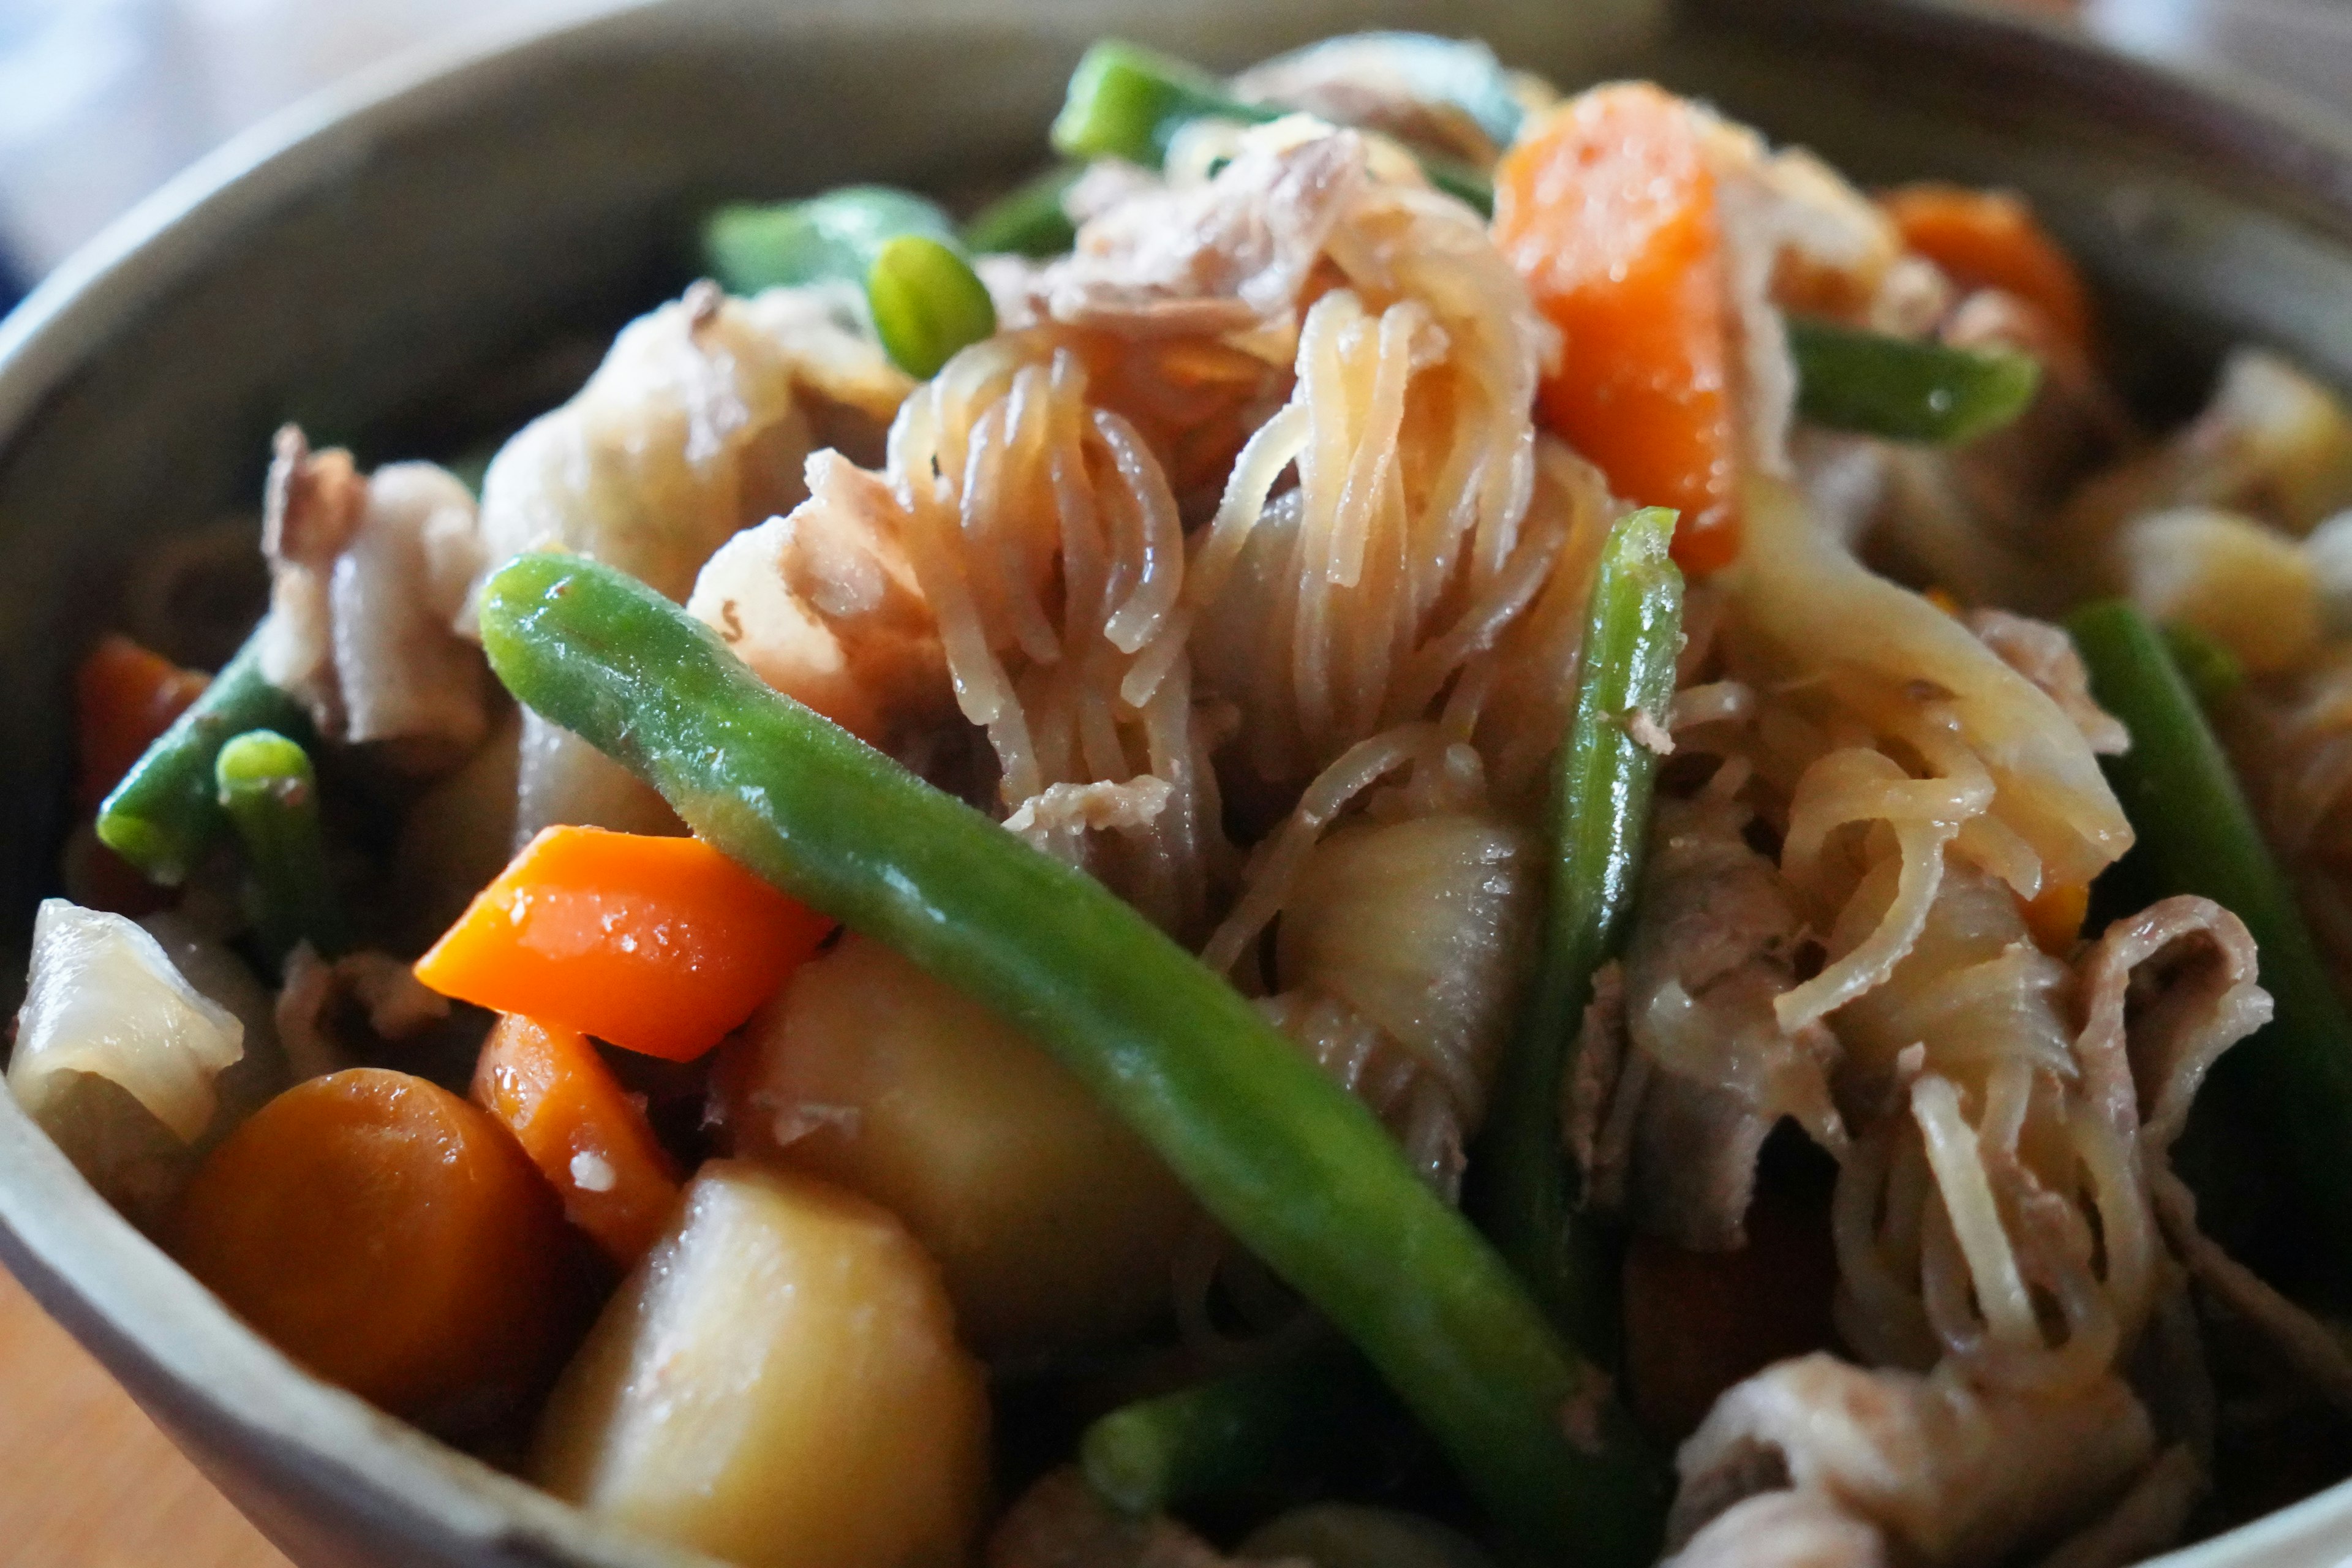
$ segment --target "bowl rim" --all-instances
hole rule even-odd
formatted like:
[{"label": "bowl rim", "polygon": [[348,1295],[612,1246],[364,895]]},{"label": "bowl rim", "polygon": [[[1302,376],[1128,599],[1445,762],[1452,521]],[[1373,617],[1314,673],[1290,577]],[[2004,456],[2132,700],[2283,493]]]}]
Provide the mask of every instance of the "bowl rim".
[{"label": "bowl rim", "polygon": [[[721,1568],[708,1558],[606,1524],[309,1374],[249,1329],[100,1196],[6,1093],[0,1093],[0,1262],[125,1385],[124,1366],[141,1373],[133,1396],[177,1438],[183,1419],[233,1428],[274,1479],[314,1466],[341,1500],[382,1517],[425,1519],[484,1559],[613,1568]],[[729,12],[730,0],[546,0],[411,48],[299,98],[201,157],[70,253],[0,323],[0,449],[5,449],[122,322],[198,271],[241,231],[360,169],[378,140],[428,122],[526,77],[549,55],[600,29],[667,14]],[[2352,237],[2352,123],[2223,68],[2156,60],[2096,43],[2077,28],[2029,16],[1988,15],[1958,0],[1661,0],[1666,26],[1868,41],[1874,47],[1954,49],[1984,66],[2022,60],[2147,133],[2210,165],[2257,178],[2317,210]],[[2222,1534],[2150,1560],[2169,1568],[2286,1568],[2352,1558],[2352,1479]],[[819,26],[894,13],[914,22],[934,14],[925,0],[802,0],[785,26]],[[1014,17],[1050,0],[984,0],[969,10]]]},{"label": "bowl rim", "polygon": [[[6,1092],[0,1094],[0,1261],[180,1445],[184,1422],[228,1428],[274,1483],[303,1470],[359,1513],[429,1521],[452,1545],[482,1560],[618,1568],[721,1568],[710,1558],[607,1524],[311,1375],[252,1331],[95,1192]],[[416,46],[304,95],[205,154],[76,248],[0,322],[0,448],[5,448],[124,321],[200,270],[241,231],[360,169],[378,142],[499,92],[576,37],[677,5],[677,0],[550,0]]]}]

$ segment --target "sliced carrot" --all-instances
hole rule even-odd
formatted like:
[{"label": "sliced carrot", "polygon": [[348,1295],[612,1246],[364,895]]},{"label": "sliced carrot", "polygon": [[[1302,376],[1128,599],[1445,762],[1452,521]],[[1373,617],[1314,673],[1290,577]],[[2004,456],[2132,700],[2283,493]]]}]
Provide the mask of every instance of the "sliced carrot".
[{"label": "sliced carrot", "polygon": [[278,1096],[232,1133],[201,1165],[178,1209],[174,1252],[184,1265],[251,1325],[310,1370],[399,1415],[445,1425],[515,1407],[542,1389],[562,1348],[561,1329],[571,1314],[563,1226],[555,1199],[508,1132],[486,1112],[424,1079],[388,1070],[361,1068],[307,1081]]},{"label": "sliced carrot", "polygon": [[100,640],[78,668],[75,679],[75,736],[78,765],[77,801],[83,812],[93,810],[146,750],[209,684],[209,675],[180,667],[126,637],[110,634]]},{"label": "sliced carrot", "polygon": [[2043,951],[2056,956],[2071,956],[2079,939],[2089,905],[2090,889],[2087,883],[2074,882],[2046,885],[2034,899],[2023,901],[2022,910],[2030,934]]},{"label": "sliced carrot", "polygon": [[1880,201],[1909,250],[1927,258],[1963,286],[1997,288],[2029,301],[2075,348],[2088,348],[2092,323],[2087,291],[2071,260],[2036,220],[2026,203],[2013,195],[1932,182],[1905,185],[1885,193]]},{"label": "sliced carrot", "polygon": [[457,999],[588,1034],[627,1049],[681,1062],[700,1056],[747,1018],[823,941],[833,924],[698,840],[556,826],[538,835],[415,966],[425,985]]},{"label": "sliced carrot", "polygon": [[562,1201],[565,1215],[625,1271],[643,1257],[667,1226],[680,1196],[679,1173],[656,1137],[642,1107],[627,1096],[588,1039],[578,1032],[509,1014],[495,1026],[479,1054],[471,1097],[509,1130]]},{"label": "sliced carrot", "polygon": [[1618,494],[1634,503],[1671,506],[1682,511],[1674,555],[1685,569],[1703,573],[1727,563],[1738,550],[1735,500],[1737,440],[1725,270],[1715,190],[1696,119],[1685,102],[1647,83],[1596,87],[1560,107],[1522,137],[1496,168],[1495,237],[1531,290],[1537,307],[1564,335],[1563,363],[1540,388],[1538,405],[1545,423],[1603,469]]}]

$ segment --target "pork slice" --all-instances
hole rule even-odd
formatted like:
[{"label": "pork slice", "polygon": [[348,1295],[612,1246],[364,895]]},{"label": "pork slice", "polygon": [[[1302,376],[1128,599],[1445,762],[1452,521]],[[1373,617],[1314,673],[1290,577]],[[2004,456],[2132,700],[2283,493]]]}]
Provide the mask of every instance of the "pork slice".
[{"label": "pork slice", "polygon": [[1339,217],[1369,182],[1366,145],[1358,133],[1318,128],[1296,139],[1253,135],[1228,166],[1205,184],[1185,187],[1144,186],[1108,208],[1081,228],[1073,254],[1035,271],[1030,279],[1037,317],[1142,337],[1216,333],[1246,330],[1293,308]]},{"label": "pork slice", "polygon": [[2012,668],[2050,697],[2074,722],[2095,754],[2119,755],[2129,750],[2130,737],[2122,723],[2098,705],[2089,693],[2087,670],[2069,635],[2062,628],[2050,623],[1995,608],[1972,610],[1967,619],[1970,630]]},{"label": "pork slice", "polygon": [[480,742],[488,729],[486,668],[480,651],[451,628],[484,555],[474,498],[459,479],[431,463],[399,463],[363,477],[342,449],[312,452],[299,427],[289,425],[278,434],[265,506],[263,547],[272,573],[271,611],[263,634],[263,673],[306,704],[321,732],[341,742],[404,742],[423,763],[454,762]]},{"label": "pork slice", "polygon": [[1628,1207],[1641,1227],[1692,1250],[1725,1250],[1744,1244],[1743,1218],[1753,1194],[1755,1162],[1764,1142],[1782,1116],[1794,1116],[1825,1148],[1843,1149],[1846,1137],[1828,1086],[1838,1047],[1818,1022],[1784,1033],[1772,1002],[1795,984],[1793,963],[1802,932],[1802,919],[1777,868],[1744,841],[1747,809],[1728,801],[1703,798],[1659,804],[1637,924],[1624,959],[1625,1015],[1630,1041],[1651,1069],[1633,1135]]},{"label": "pork slice", "polygon": [[1894,1369],[1866,1370],[1819,1352],[1770,1366],[1727,1392],[1676,1457],[1681,1486],[1668,1526],[1671,1542],[1695,1543],[1706,1527],[1748,1497],[1781,1488],[1812,1493],[1883,1532],[1907,1555],[1927,1564],[1981,1563],[2055,1537],[2106,1507],[2154,1454],[2154,1430],[2146,1411],[2123,1383],[2110,1375],[2057,1395],[1974,1387],[1948,1364],[1925,1375]]},{"label": "pork slice", "polygon": [[2086,1090],[2123,1137],[2137,1135],[2152,1159],[2159,1161],[2184,1126],[2192,1100],[2212,1065],[2225,1050],[2271,1019],[2273,1000],[2257,984],[2257,953],[2252,938],[2238,917],[2209,899],[2182,895],[2162,900],[2107,927],[2080,962],[2086,1022],[2074,1046]]}]

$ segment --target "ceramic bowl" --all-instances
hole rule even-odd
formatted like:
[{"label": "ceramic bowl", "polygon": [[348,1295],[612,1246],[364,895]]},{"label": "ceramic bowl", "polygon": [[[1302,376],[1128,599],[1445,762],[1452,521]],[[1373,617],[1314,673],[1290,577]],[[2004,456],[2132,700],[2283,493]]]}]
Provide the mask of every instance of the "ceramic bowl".
[{"label": "ceramic bowl", "polygon": [[[687,216],[715,195],[788,195],[860,177],[949,190],[1033,163],[1071,63],[1092,37],[1116,32],[1229,66],[1331,32],[1380,24],[1486,36],[1507,58],[1570,84],[1603,74],[1652,74],[1819,152],[1864,182],[1936,174],[2024,189],[2098,279],[2127,391],[2155,416],[2191,407],[2222,342],[2267,341],[2352,385],[2352,139],[2263,110],[2239,87],[2156,73],[2050,34],[1916,2],[1583,0],[1582,5],[1232,0],[662,0],[579,10],[377,73],[303,105],[205,162],[70,261],[0,329],[0,789],[11,821],[0,848],[0,974],[18,975],[33,904],[50,889],[66,824],[67,671],[119,606],[123,564],[159,542],[254,504],[268,431],[289,416],[369,459],[450,453],[564,395],[589,344],[687,281]],[[249,1332],[105,1205],[0,1094],[0,1257],[293,1561],[309,1568],[643,1568],[692,1560],[612,1531],[307,1377]],[[2352,1554],[2352,1484],[2178,1558],[2199,1568],[2297,1568]]]}]

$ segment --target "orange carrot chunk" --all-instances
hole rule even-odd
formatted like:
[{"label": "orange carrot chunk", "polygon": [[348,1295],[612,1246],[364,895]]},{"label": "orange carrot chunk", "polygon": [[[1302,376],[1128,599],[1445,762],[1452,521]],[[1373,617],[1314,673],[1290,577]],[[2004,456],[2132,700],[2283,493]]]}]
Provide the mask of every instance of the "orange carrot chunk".
[{"label": "orange carrot chunk", "polygon": [[578,1032],[509,1014],[492,1029],[478,1059],[471,1097],[509,1130],[562,1201],[565,1215],[624,1270],[634,1266],[663,1233],[682,1191],[677,1168],[656,1139],[641,1106],[627,1096],[588,1039]]},{"label": "orange carrot chunk", "polygon": [[79,666],[75,677],[77,776],[77,800],[81,811],[92,811],[149,747],[210,683],[207,674],[181,668],[128,637],[110,634],[100,641]]},{"label": "orange carrot chunk", "polygon": [[1542,421],[1602,468],[1617,494],[1634,504],[1673,506],[1682,513],[1673,553],[1685,569],[1702,574],[1727,563],[1738,552],[1735,495],[1738,434],[1732,389],[1725,270],[1715,191],[1696,118],[1685,102],[1646,83],[1594,88],[1559,108],[1524,136],[1496,166],[1495,233],[1498,245],[1529,286],[1536,306],[1564,335],[1563,361],[1538,390]]},{"label": "orange carrot chunk", "polygon": [[591,1035],[629,1050],[680,1062],[699,1057],[746,1019],[822,942],[832,924],[698,839],[625,834],[587,827],[554,826],[534,837],[415,967],[420,982],[454,998]]},{"label": "orange carrot chunk", "polygon": [[304,1082],[273,1099],[212,1152],[185,1193],[177,1217],[174,1251],[181,1262],[252,1326],[310,1370],[396,1414],[444,1426],[514,1408],[540,1391],[553,1370],[569,1315],[564,1233],[555,1199],[508,1133],[489,1115],[426,1080],[387,1069],[358,1068]]},{"label": "orange carrot chunk", "polygon": [[1961,286],[1996,288],[2029,301],[2074,347],[2087,348],[2091,331],[2091,314],[2086,289],[2069,258],[2036,221],[2026,203],[2013,195],[1937,183],[1920,183],[1887,191],[1880,200],[1908,249],[1934,262]]}]

